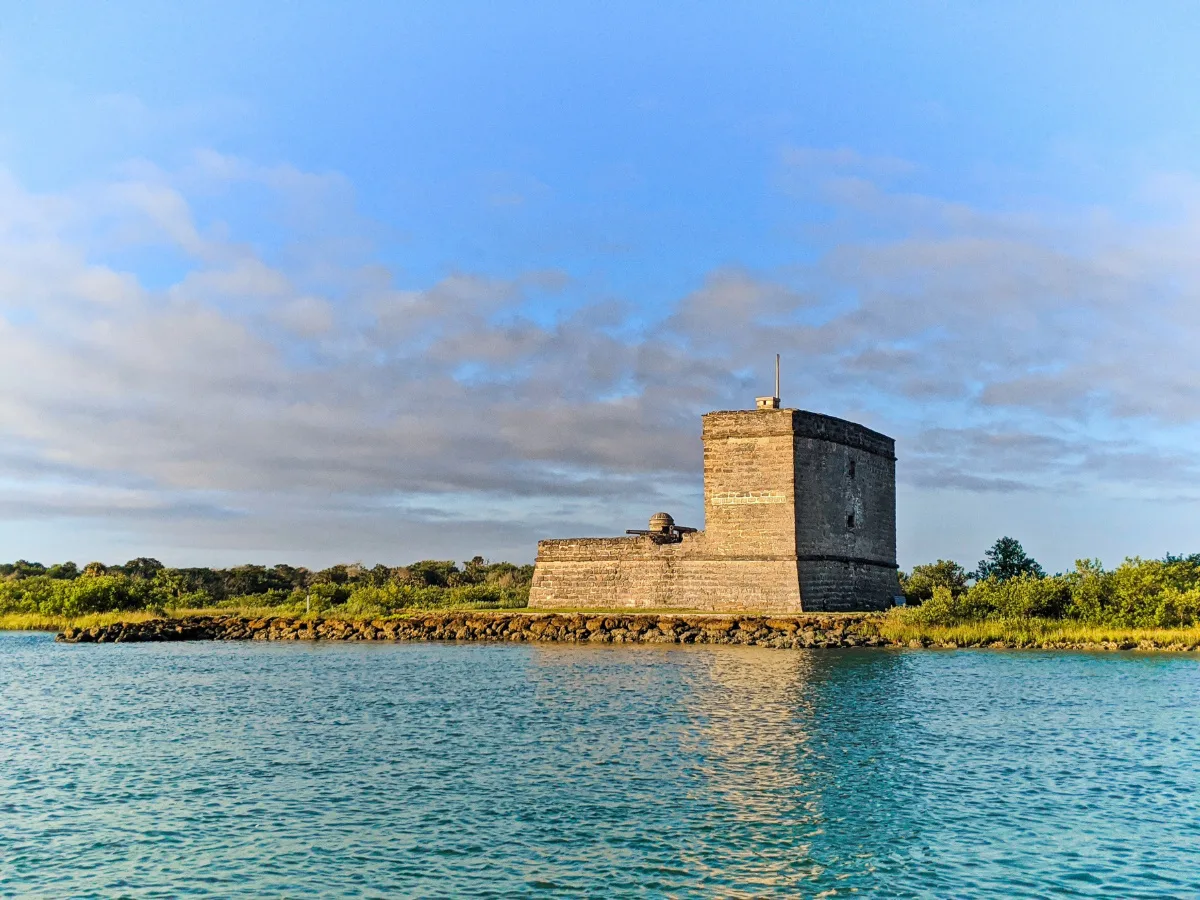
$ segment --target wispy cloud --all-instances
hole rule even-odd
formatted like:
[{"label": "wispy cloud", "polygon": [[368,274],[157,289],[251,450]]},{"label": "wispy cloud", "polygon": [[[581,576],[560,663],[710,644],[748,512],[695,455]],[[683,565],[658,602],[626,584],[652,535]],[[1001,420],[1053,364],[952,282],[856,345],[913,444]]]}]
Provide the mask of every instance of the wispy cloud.
[{"label": "wispy cloud", "polygon": [[[138,503],[115,504],[149,534],[166,518],[214,542],[231,521],[259,522],[271,546],[304,551],[318,532],[310,518],[356,523],[338,541],[376,529],[493,527],[493,535],[534,535],[548,516],[583,526],[699,491],[698,413],[744,405],[756,393],[774,351],[786,357],[787,401],[864,421],[900,438],[901,476],[913,485],[1005,492],[1085,485],[1130,485],[1143,493],[1176,490],[1200,425],[1200,270],[1191,251],[1200,226],[1194,203],[1151,223],[1123,224],[1114,216],[987,210],[890,187],[914,167],[840,151],[791,151],[783,162],[826,188],[834,218],[816,259],[780,274],[720,269],[652,320],[613,298],[593,299],[563,271],[534,271],[506,278],[462,271],[425,285],[404,285],[374,251],[375,227],[356,214],[352,187],[341,176],[262,166],[206,151],[178,172],[136,166],[121,180],[48,196],[0,175],[0,433],[17,451],[0,457],[0,480],[40,493],[37,503],[14,488],[0,495],[7,516],[91,516],[110,491],[136,484]],[[233,188],[256,192],[287,213],[276,243],[265,250],[212,213],[212,198]],[[584,299],[549,319],[529,314],[531,298],[568,289]],[[120,261],[128,253],[150,254],[160,271],[155,281]],[[446,509],[436,522],[419,509]]]}]

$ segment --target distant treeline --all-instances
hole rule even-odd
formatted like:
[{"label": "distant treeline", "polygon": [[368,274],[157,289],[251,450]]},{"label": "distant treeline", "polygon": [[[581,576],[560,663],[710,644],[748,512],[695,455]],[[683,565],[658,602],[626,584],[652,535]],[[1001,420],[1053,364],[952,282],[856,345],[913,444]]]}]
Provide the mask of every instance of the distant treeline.
[{"label": "distant treeline", "polygon": [[[0,612],[66,616],[127,610],[160,610],[210,608],[273,608],[282,614],[327,613],[367,618],[429,607],[515,608],[527,605],[534,566],[489,562],[478,556],[459,565],[451,561],[422,560],[403,567],[338,565],[316,572],[302,567],[245,565],[224,569],[167,567],[153,558],[139,558],[112,567],[94,561],[81,568],[72,562],[47,566],[22,560],[0,565]],[[1152,560],[1130,559],[1107,571],[1098,560],[1079,560],[1072,571],[1048,576],[1016,539],[1006,537],[997,541],[973,571],[946,559],[899,573],[909,608],[897,613],[918,625],[954,625],[980,621],[1061,620],[1125,627],[1173,627],[1200,624],[1200,553]]]},{"label": "distant treeline", "polygon": [[916,567],[909,573],[901,572],[901,585],[909,604],[918,607],[903,614],[913,622],[931,625],[953,625],[990,620],[1020,620],[1037,619],[1070,620],[1087,624],[1138,628],[1187,626],[1200,623],[1200,554],[1169,555],[1157,560],[1127,559],[1114,569],[1106,570],[1098,560],[1078,560],[1073,571],[1048,576],[1039,564],[1025,553],[1020,542],[1008,536],[997,541],[973,572],[947,559]]},{"label": "distant treeline", "polygon": [[285,613],[337,611],[360,616],[385,615],[407,609],[451,606],[508,608],[526,606],[533,568],[505,562],[490,563],[477,556],[459,566],[452,561],[423,560],[403,567],[338,565],[315,572],[304,567],[245,565],[224,569],[167,567],[154,558],[139,558],[111,567],[95,561],[80,568],[73,561],[47,566],[22,560],[0,565],[0,613],[18,612],[68,616],[123,610],[225,607],[274,607]]}]

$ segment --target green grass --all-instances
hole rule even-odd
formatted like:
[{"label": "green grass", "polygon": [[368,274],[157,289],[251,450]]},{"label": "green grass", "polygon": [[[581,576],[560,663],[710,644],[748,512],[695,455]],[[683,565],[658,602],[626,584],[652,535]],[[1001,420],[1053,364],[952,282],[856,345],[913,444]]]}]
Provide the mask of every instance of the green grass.
[{"label": "green grass", "polygon": [[138,622],[156,618],[156,614],[149,611],[118,611],[105,613],[95,613],[72,618],[63,616],[46,615],[37,613],[12,612],[0,614],[0,630],[49,631],[60,631],[68,625],[83,627],[103,626],[123,622]]},{"label": "green grass", "polygon": [[524,612],[524,608],[481,608],[477,603],[458,606],[412,607],[391,613],[366,611],[361,613],[335,608],[320,612],[305,613],[304,608],[272,606],[230,605],[190,608],[180,608],[163,611],[133,610],[89,614],[71,617],[19,612],[0,613],[0,630],[51,631],[58,632],[69,626],[85,628],[130,622],[140,622],[162,617],[177,618],[192,616],[231,616],[245,618],[285,617],[299,619],[338,619],[355,621],[373,619],[400,619],[437,612]]},{"label": "green grass", "polygon": [[1130,628],[1107,625],[1091,625],[1070,621],[1041,619],[991,620],[951,625],[929,625],[908,621],[898,609],[882,620],[879,630],[882,637],[907,644],[917,641],[927,645],[988,646],[997,643],[1012,647],[1043,648],[1117,645],[1121,647],[1188,649],[1200,649],[1200,626],[1172,628]]}]

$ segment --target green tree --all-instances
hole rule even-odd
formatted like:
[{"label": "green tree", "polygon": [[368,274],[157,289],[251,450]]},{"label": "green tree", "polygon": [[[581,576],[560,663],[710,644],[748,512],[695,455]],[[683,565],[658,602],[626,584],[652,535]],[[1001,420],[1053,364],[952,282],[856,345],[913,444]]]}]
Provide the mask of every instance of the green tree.
[{"label": "green tree", "polygon": [[377,587],[382,587],[390,582],[392,578],[392,571],[388,566],[381,564],[376,564],[363,576],[362,581],[365,584]]},{"label": "green tree", "polygon": [[60,564],[53,564],[46,573],[51,579],[72,580],[79,576],[79,571],[76,563],[72,561],[68,561]]},{"label": "green tree", "polygon": [[1002,582],[1024,575],[1028,575],[1038,578],[1045,578],[1045,572],[1035,560],[1027,555],[1019,541],[1013,538],[1006,536],[997,540],[985,554],[985,558],[979,562],[975,575],[978,581],[992,580]]},{"label": "green tree", "polygon": [[4,574],[16,579],[20,579],[39,576],[46,573],[46,567],[40,563],[19,559],[14,563],[4,567],[5,571]]},{"label": "green tree", "polygon": [[328,568],[313,573],[310,580],[311,585],[329,584],[342,585],[347,583],[350,579],[348,570],[349,566],[345,564],[337,564]]},{"label": "green tree", "polygon": [[954,561],[939,559],[936,563],[917,565],[908,576],[901,573],[901,585],[907,601],[912,604],[919,604],[932,599],[935,588],[942,587],[947,588],[955,598],[966,592],[970,574],[959,564]]},{"label": "green tree", "polygon": [[1019,575],[1002,580],[990,578],[977,582],[968,593],[971,608],[983,613],[980,618],[993,617],[1003,619],[1048,618],[1061,618],[1071,600],[1070,583],[1061,576],[1049,578],[1028,571]]},{"label": "green tree", "polygon": [[179,570],[164,567],[154,574],[151,587],[156,600],[161,603],[167,603],[178,600],[185,592],[185,577]]},{"label": "green tree", "polygon": [[413,563],[396,571],[394,577],[401,584],[411,584],[418,587],[426,586],[443,587],[456,583],[461,574],[457,566],[453,561],[423,560]]},{"label": "green tree", "polygon": [[164,568],[161,562],[153,558],[140,557],[129,561],[119,568],[130,578],[153,579],[156,573]]},{"label": "green tree", "polygon": [[309,575],[308,570],[302,567],[293,567],[289,565],[280,563],[273,566],[270,571],[271,576],[280,586],[289,585],[294,589],[305,585]]}]

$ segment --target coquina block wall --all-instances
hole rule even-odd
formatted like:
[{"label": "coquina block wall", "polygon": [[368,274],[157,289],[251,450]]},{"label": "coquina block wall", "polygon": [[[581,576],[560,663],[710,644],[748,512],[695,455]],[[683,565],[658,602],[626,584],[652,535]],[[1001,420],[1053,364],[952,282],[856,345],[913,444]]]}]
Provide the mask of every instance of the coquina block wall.
[{"label": "coquina block wall", "polygon": [[657,543],[649,536],[540,541],[529,602],[531,607],[652,608],[776,612],[876,610],[891,606],[899,590],[896,561],[894,440],[855,423],[800,410],[770,408],[703,415],[705,531],[684,535],[678,543]]}]

